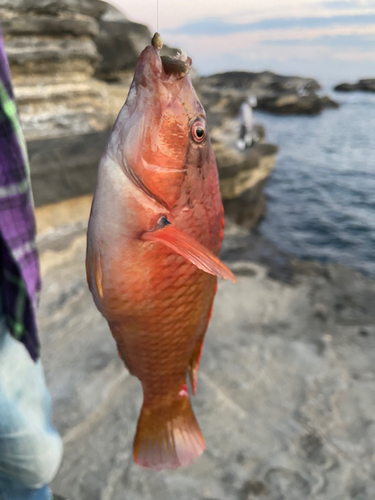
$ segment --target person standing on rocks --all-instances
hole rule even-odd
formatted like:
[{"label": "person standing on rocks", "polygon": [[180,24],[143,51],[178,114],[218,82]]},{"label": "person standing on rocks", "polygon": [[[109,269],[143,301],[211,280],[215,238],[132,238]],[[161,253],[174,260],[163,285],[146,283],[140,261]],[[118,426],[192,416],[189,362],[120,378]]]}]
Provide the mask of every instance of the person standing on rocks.
[{"label": "person standing on rocks", "polygon": [[38,256],[35,241],[35,220],[26,144],[21,128],[13,95],[8,62],[5,54],[0,28],[0,498],[6,500],[51,500],[52,494],[48,485],[57,472],[62,457],[62,442],[51,421],[51,400],[45,381],[41,362],[39,358],[39,343],[37,333],[36,311],[40,280]]},{"label": "person standing on rocks", "polygon": [[257,101],[256,97],[251,96],[241,104],[239,115],[240,132],[239,137],[237,144],[238,148],[242,151],[251,146],[257,140],[257,136],[254,130],[254,125],[253,108],[257,106]]}]

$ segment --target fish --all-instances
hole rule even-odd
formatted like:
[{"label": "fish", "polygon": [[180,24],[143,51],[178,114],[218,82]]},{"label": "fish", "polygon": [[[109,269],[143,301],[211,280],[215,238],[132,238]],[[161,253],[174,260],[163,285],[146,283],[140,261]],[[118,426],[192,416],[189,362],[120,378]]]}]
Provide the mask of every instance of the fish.
[{"label": "fish", "polygon": [[172,469],[188,465],[205,450],[205,442],[191,406],[187,380],[189,375],[192,393],[196,394],[197,376],[203,343],[210,317],[217,285],[217,277],[235,281],[234,275],[219,259],[224,223],[217,168],[208,132],[205,112],[194,90],[189,70],[193,61],[182,52],[174,58],[159,56],[160,36],[155,44],[148,45],[140,54],[126,101],[118,116],[99,164],[96,186],[88,225],[86,262],[87,282],[97,308],[107,321],[117,345],[119,355],[129,372],[141,381],[143,392],[143,403],[133,444],[133,460],[142,467],[155,470]]}]

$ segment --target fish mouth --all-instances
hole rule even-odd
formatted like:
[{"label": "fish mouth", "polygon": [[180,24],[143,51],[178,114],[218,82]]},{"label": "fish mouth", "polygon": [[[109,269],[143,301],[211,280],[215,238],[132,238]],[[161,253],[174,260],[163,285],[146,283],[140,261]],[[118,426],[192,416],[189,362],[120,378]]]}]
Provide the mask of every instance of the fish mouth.
[{"label": "fish mouth", "polygon": [[173,57],[165,55],[161,56],[156,48],[149,44],[141,53],[136,67],[133,81],[136,87],[140,86],[145,87],[155,87],[156,81],[164,83],[171,83],[175,81],[182,80],[189,72],[192,62],[191,58],[187,56],[185,52],[177,53],[177,55]]},{"label": "fish mouth", "polygon": [[[161,56],[162,63],[165,74],[169,76],[173,75],[179,78],[181,78],[188,73],[193,61],[188,57],[185,51],[182,50],[172,57],[168,55]],[[163,47],[163,42],[159,33],[156,31],[151,40],[151,44],[159,53]]]},{"label": "fish mouth", "polygon": [[189,71],[192,64],[192,60],[183,53],[178,53],[175,57],[165,56],[161,56],[161,60],[164,71],[167,76],[174,76],[179,79],[184,77]]}]

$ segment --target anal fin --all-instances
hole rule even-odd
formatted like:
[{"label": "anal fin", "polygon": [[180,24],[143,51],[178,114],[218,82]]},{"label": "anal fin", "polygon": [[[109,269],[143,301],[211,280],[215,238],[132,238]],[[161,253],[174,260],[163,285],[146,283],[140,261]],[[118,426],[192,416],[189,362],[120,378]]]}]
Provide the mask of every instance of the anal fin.
[{"label": "anal fin", "polygon": [[193,394],[194,395],[196,394],[197,384],[197,380],[199,365],[203,347],[203,343],[205,335],[205,331],[198,340],[196,344],[189,364],[188,371]]}]

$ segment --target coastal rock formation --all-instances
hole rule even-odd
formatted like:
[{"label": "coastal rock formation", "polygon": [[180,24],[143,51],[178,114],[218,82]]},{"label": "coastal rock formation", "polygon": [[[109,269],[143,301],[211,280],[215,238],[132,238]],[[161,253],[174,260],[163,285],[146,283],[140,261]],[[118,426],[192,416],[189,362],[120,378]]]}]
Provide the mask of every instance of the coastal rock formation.
[{"label": "coastal rock formation", "polygon": [[[277,145],[267,144],[257,144],[243,154],[241,160],[227,167],[222,162],[216,151],[215,153],[218,159],[218,165],[223,204],[225,213],[228,218],[244,227],[249,229],[256,226],[265,215],[266,207],[266,202],[264,192],[264,187],[275,165],[275,158],[277,151]],[[238,153],[231,153],[234,155],[238,156]]]},{"label": "coastal rock formation", "polygon": [[317,92],[320,88],[319,82],[311,78],[290,77],[282,76],[267,71],[262,73],[244,72],[227,72],[200,78],[200,93],[204,101],[216,106],[226,99],[232,103],[225,110],[230,113],[237,113],[242,101],[252,95],[257,97],[259,109],[280,114],[317,114],[327,108],[337,108],[338,104],[326,96],[320,96]]},{"label": "coastal rock formation", "polygon": [[113,81],[118,80],[121,72],[128,71],[133,71],[137,62],[140,53],[150,42],[152,35],[149,29],[144,25],[131,22],[119,11],[114,7],[107,4],[104,12],[99,21],[99,30],[94,40],[101,58],[99,63],[96,68],[95,76],[106,81]]},{"label": "coastal rock formation", "polygon": [[[260,141],[253,146],[243,151],[238,150],[236,144],[238,136],[238,121],[228,118],[219,125],[212,127],[211,138],[218,168],[221,192],[225,213],[231,220],[248,228],[254,227],[264,216],[266,205],[263,188],[275,165],[277,146],[272,144],[264,143],[265,135],[265,129],[260,125],[254,126]],[[207,117],[212,119],[212,113]]]},{"label": "coastal rock formation", "polygon": [[368,78],[366,79],[362,79],[358,81],[359,82],[353,84],[345,83],[340,84],[334,87],[334,90],[343,92],[358,91],[375,92],[375,78]]},{"label": "coastal rock formation", "polygon": [[222,256],[237,276],[237,284],[220,281],[211,321],[205,342],[198,380],[198,392],[192,403],[207,444],[207,450],[193,465],[173,472],[153,472],[140,469],[131,462],[132,443],[143,392],[137,379],[129,375],[119,358],[107,325],[96,309],[87,287],[84,269],[85,245],[85,227],[71,238],[68,229],[54,232],[56,240],[45,246],[41,254],[44,284],[39,317],[42,341],[42,358],[54,405],[54,421],[64,440],[64,460],[52,485],[54,491],[74,500],[112,499],[123,500],[125,496],[137,500],[245,499],[284,500],[346,499],[371,500],[375,499],[374,428],[375,403],[372,390],[375,379],[375,282],[341,266],[297,262],[264,241],[254,241],[246,231],[227,223]]},{"label": "coastal rock formation", "polygon": [[48,75],[54,80],[76,80],[79,73],[81,78],[87,75],[92,75],[99,55],[91,38],[99,32],[97,19],[104,10],[104,4],[98,0],[40,0],[0,0],[0,9],[2,30],[7,54],[12,73],[13,79],[17,81],[23,80],[27,77],[41,77]]},{"label": "coastal rock formation", "polygon": [[5,46],[10,65],[15,93],[29,152],[34,198],[37,206],[90,192],[95,188],[97,163],[103,151],[114,116],[105,84],[92,77],[100,57],[93,39],[99,32],[99,19],[106,6],[98,0],[0,0],[1,21]]}]

